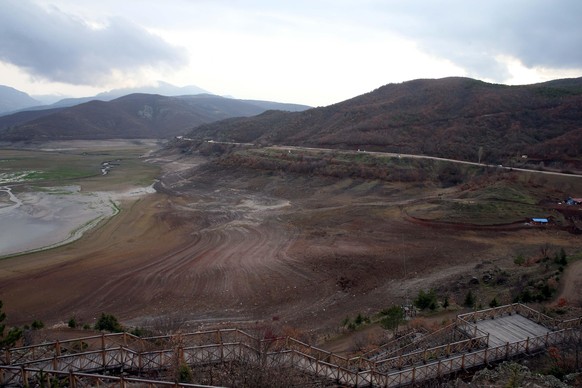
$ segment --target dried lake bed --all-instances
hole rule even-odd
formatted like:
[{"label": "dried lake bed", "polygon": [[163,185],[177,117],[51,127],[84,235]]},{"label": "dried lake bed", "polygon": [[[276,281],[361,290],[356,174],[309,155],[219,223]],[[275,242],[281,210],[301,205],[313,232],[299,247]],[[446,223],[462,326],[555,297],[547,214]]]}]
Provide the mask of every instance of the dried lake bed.
[{"label": "dried lake bed", "polygon": [[0,150],[0,258],[33,251],[41,250],[65,244],[80,238],[83,233],[115,215],[119,210],[123,199],[155,191],[152,184],[159,168],[144,161],[144,157],[157,148],[156,141],[95,141],[91,142],[71,141],[21,145],[4,145]]}]

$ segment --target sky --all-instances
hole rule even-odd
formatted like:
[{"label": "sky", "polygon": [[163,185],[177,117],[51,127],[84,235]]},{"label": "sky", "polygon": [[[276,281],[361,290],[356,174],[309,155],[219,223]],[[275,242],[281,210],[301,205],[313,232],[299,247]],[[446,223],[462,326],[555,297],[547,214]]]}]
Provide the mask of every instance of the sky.
[{"label": "sky", "polygon": [[242,98],[325,106],[357,96],[389,83],[398,83],[414,79],[459,76],[506,84],[525,84],[582,76],[582,0],[230,0],[0,0],[0,84],[10,86],[33,95],[90,96],[113,89],[148,85],[163,81],[178,86],[195,85],[214,94]]}]

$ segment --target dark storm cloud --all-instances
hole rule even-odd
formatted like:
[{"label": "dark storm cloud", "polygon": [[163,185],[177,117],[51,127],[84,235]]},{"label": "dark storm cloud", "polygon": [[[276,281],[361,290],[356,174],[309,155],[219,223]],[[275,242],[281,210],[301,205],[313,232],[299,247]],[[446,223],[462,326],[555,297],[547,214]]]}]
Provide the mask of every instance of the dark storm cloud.
[{"label": "dark storm cloud", "polygon": [[151,34],[142,28],[123,19],[110,19],[104,28],[91,28],[84,21],[55,9],[48,11],[32,3],[20,0],[1,0],[0,5],[0,60],[23,68],[32,75],[53,81],[58,81],[75,84],[95,85],[107,81],[114,71],[125,73],[144,67],[177,67],[186,63],[186,57],[179,49],[170,45],[160,38]]},{"label": "dark storm cloud", "polygon": [[459,0],[431,1],[409,0],[411,1],[392,3],[383,14],[390,29],[405,37],[413,39],[423,50],[440,57],[448,59],[474,74],[501,80],[505,77],[506,68],[494,58],[499,55],[511,56],[518,59],[527,67],[544,67],[557,69],[582,68],[582,21],[582,0],[502,0],[473,1]]}]

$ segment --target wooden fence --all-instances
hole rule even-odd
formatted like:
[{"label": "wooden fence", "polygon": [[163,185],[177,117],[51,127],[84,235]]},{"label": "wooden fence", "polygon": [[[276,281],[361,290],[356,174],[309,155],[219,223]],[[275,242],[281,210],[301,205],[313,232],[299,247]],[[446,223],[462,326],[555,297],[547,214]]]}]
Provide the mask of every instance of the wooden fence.
[{"label": "wooden fence", "polygon": [[[581,339],[580,319],[558,322],[524,306],[511,305],[462,315],[455,324],[435,332],[435,338],[420,341],[415,349],[387,358],[374,360],[363,357],[346,358],[309,345],[289,337],[259,339],[237,329],[216,330],[156,337],[141,338],[125,333],[101,335],[6,350],[0,368],[0,387],[42,386],[56,380],[65,381],[71,387],[100,386],[154,386],[203,387],[199,385],[179,384],[141,379],[97,375],[106,371],[122,371],[139,377],[153,371],[168,370],[183,361],[191,366],[217,364],[234,361],[265,367],[290,367],[328,379],[347,386],[400,386],[437,378],[463,370],[533,352],[564,342]],[[474,321],[493,318],[512,313],[526,314],[539,322],[564,328],[539,336],[495,347],[488,347],[488,334],[477,330]],[[444,339],[458,338],[459,332],[470,337],[430,347],[422,347]]]},{"label": "wooden fence", "polygon": [[514,314],[518,314],[551,330],[557,330],[572,327],[580,326],[582,317],[566,321],[559,320],[548,316],[525,305],[518,303],[477,311],[459,315],[456,319],[469,323],[475,323],[480,320],[493,319]]},{"label": "wooden fence", "polygon": [[72,388],[107,387],[113,387],[117,386],[125,388],[133,386],[138,386],[144,388],[170,387],[183,388],[189,387],[200,388],[213,388],[206,385],[179,383],[164,381],[118,376],[110,376],[100,375],[78,372],[68,372],[49,370],[42,370],[29,368],[5,366],[0,366],[0,385],[4,387],[40,387],[67,386]]}]

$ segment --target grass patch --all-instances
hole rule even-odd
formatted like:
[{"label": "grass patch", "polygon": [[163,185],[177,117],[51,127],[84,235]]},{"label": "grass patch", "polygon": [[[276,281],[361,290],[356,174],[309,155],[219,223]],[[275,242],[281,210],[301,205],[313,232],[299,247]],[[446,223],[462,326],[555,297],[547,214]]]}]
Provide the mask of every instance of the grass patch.
[{"label": "grass patch", "polygon": [[416,217],[438,221],[464,223],[484,226],[489,225],[504,224],[523,221],[532,217],[545,217],[551,215],[560,218],[558,214],[550,213],[539,204],[539,198],[535,192],[524,186],[510,181],[502,180],[477,187],[473,186],[461,192],[456,191],[444,197],[427,201],[423,203],[413,205],[408,210],[409,214]]},{"label": "grass patch", "polygon": [[[76,184],[82,184],[84,190],[113,190],[131,185],[138,186],[149,186],[159,174],[159,167],[144,162],[141,156],[150,148],[145,146],[141,147],[129,145],[127,149],[103,150],[98,152],[87,150],[55,151],[31,150],[18,150],[12,149],[2,150],[2,171],[0,178],[1,184],[42,182],[43,185]],[[101,164],[106,161],[115,161],[115,167],[106,175],[101,174]]]}]

